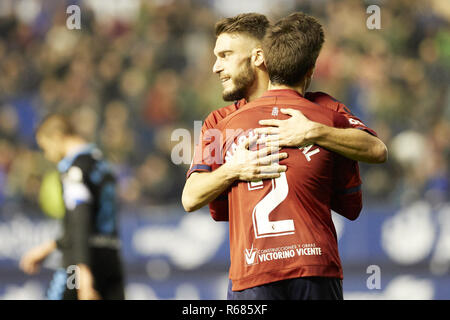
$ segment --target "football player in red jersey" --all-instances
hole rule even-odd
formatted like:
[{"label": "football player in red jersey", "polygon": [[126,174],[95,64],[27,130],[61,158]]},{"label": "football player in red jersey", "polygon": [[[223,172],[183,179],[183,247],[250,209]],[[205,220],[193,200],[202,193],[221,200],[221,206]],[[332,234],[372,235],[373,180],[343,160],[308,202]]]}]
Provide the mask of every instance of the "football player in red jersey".
[{"label": "football player in red jersey", "polygon": [[[229,202],[230,252],[231,257],[229,299],[343,299],[342,282],[343,275],[338,250],[336,233],[331,216],[331,208],[352,220],[357,219],[362,207],[359,172],[357,162],[344,157],[318,145],[309,145],[301,148],[285,148],[280,151],[283,156],[281,164],[285,169],[277,178],[251,182],[239,181],[233,184],[228,193]],[[306,117],[327,126],[341,128],[351,127],[348,118],[333,110],[321,107],[303,97],[323,41],[323,31],[321,25],[312,17],[298,13],[279,21],[269,30],[264,43],[265,61],[270,79],[269,90],[220,121],[216,127],[224,138],[212,140],[211,145],[219,154],[224,165],[240,166],[244,162],[236,156],[241,144],[247,144],[246,140],[256,136],[254,128],[258,127],[260,119],[269,118],[280,121],[288,116],[278,111],[284,107],[303,112]],[[304,24],[308,25],[307,32],[302,32]]]},{"label": "football player in red jersey", "polygon": [[[249,160],[243,165],[233,167],[229,165],[222,167],[208,151],[208,146],[213,139],[211,135],[219,122],[247,103],[258,97],[267,89],[268,75],[264,62],[261,44],[269,24],[267,18],[262,14],[248,13],[221,20],[216,25],[217,42],[214,52],[217,58],[212,71],[218,74],[224,87],[223,96],[224,100],[238,100],[233,104],[214,111],[207,117],[202,128],[200,140],[196,147],[193,160],[187,175],[187,181],[183,191],[182,202],[186,211],[194,211],[209,203],[211,213],[214,219],[220,221],[228,220],[228,202],[225,191],[237,180],[247,181],[274,178],[278,177],[283,168],[259,159],[259,153],[252,152],[245,148],[238,148]],[[267,141],[268,147],[273,143],[272,138],[278,138],[280,146],[299,147],[314,143],[354,160],[376,163],[385,162],[387,155],[387,150],[383,142],[376,137],[376,133],[364,125],[360,120],[349,113],[346,107],[328,94],[319,92],[312,93],[307,92],[304,97],[322,106],[339,112],[349,119],[352,128],[340,129],[309,120],[297,110],[283,109],[279,112],[290,114],[291,118],[282,121],[262,120],[261,125],[272,125],[262,130],[271,135]],[[276,162],[281,159],[282,154],[276,154],[269,158]],[[264,151],[268,153],[279,149],[272,147]]]}]

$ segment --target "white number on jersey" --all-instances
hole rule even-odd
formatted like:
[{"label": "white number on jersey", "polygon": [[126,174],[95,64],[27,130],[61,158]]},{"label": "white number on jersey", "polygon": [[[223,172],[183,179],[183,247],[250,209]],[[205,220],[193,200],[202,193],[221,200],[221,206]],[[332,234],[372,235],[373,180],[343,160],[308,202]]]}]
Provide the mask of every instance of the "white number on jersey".
[{"label": "white number on jersey", "polygon": [[281,236],[286,235],[293,234],[295,230],[294,223],[292,219],[273,221],[269,221],[269,216],[278,205],[285,200],[289,192],[289,188],[285,172],[282,172],[278,178],[271,180],[272,184],[272,190],[260,201],[255,206],[252,214],[254,231],[256,238]]}]

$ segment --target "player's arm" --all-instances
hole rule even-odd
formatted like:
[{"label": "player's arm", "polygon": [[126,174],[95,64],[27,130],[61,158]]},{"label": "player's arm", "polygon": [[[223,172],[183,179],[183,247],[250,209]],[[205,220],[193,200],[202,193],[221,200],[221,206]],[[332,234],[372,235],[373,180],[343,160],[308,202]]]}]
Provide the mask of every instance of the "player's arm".
[{"label": "player's arm", "polygon": [[360,189],[359,190],[355,189],[356,190],[348,190],[350,193],[345,193],[347,190],[343,190],[345,192],[340,194],[339,193],[335,193],[332,198],[331,207],[332,210],[341,215],[352,221],[358,218],[360,213],[362,209],[362,193]]},{"label": "player's arm", "polygon": [[360,214],[363,205],[362,200],[361,181],[359,171],[359,166],[357,162],[343,157],[339,155],[336,155],[334,165],[333,194],[331,198],[331,209],[337,213],[345,217],[350,220],[355,220]]},{"label": "player's arm", "polygon": [[71,215],[70,220],[70,224],[72,228],[71,236],[72,240],[72,246],[71,248],[74,260],[79,268],[79,282],[80,286],[78,290],[78,300],[86,300],[99,299],[100,297],[94,288],[94,279],[89,265],[90,265],[89,239],[92,233],[92,226],[91,215],[93,208],[91,201],[83,202],[80,201],[78,205],[71,211],[67,213]]},{"label": "player's arm", "polygon": [[248,139],[239,145],[236,150],[232,159],[228,161],[212,172],[195,172],[191,173],[186,182],[182,196],[182,203],[184,208],[188,213],[199,209],[214,200],[231,186],[236,180],[247,181],[258,181],[264,179],[270,179],[279,177],[281,172],[286,171],[287,167],[278,164],[279,160],[283,159],[287,157],[287,153],[277,153],[280,148],[276,147],[266,147],[256,151],[251,151],[248,149],[253,139]]},{"label": "player's arm", "polygon": [[283,113],[292,116],[286,120],[269,119],[260,121],[261,125],[270,126],[254,130],[260,134],[267,134],[266,142],[268,146],[278,145],[281,147],[299,147],[312,144],[317,144],[327,149],[340,154],[350,159],[370,163],[384,163],[387,159],[387,149],[384,143],[377,137],[365,131],[354,128],[336,128],[312,121],[305,117],[300,111],[288,108],[279,110]]},{"label": "player's arm", "polygon": [[20,261],[19,266],[21,270],[28,274],[34,274],[38,273],[43,262],[53,251],[67,247],[69,242],[69,234],[66,232],[59,238],[55,240],[50,240],[39,245],[31,249],[23,255]]},{"label": "player's arm", "polygon": [[188,212],[196,211],[210,202],[214,200],[222,193],[231,186],[236,179],[236,176],[229,170],[227,166],[222,166],[211,172],[193,172],[187,180],[182,193],[182,202],[184,209]]},{"label": "player's arm", "polygon": [[24,255],[21,259],[19,266],[21,270],[30,275],[39,272],[41,264],[57,247],[56,241],[50,240],[38,246],[33,248],[26,253]]},{"label": "player's arm", "polygon": [[211,217],[216,221],[229,221],[229,214],[228,197],[227,192],[224,192],[224,193],[220,195],[215,199],[209,203],[209,209]]},{"label": "player's arm", "polygon": [[97,300],[101,299],[100,295],[94,288],[94,278],[92,273],[89,267],[86,264],[80,263],[76,265],[79,269],[79,279],[78,300]]},{"label": "player's arm", "polygon": [[89,239],[92,232],[91,227],[92,229],[91,213],[93,209],[93,204],[89,200],[89,202],[80,203],[71,211],[67,213],[72,216],[70,218],[72,244],[71,248],[74,260],[79,270],[79,278],[78,299],[83,300],[99,299],[99,295],[94,288],[94,281],[92,273],[89,267],[90,263],[89,243]]},{"label": "player's arm", "polygon": [[[362,196],[361,185],[362,183],[359,172],[359,166],[358,162],[345,157],[334,152],[333,159],[333,192],[330,205],[331,209],[345,217],[351,220],[355,220],[359,215],[362,209]],[[348,117],[339,113],[334,113],[333,122],[336,127],[346,128],[350,125]]]},{"label": "player's arm", "polygon": [[[78,299],[82,300],[89,299],[98,299],[99,295],[94,288],[94,281],[92,273],[89,267],[91,263],[89,240],[94,231],[94,227],[92,219],[92,215],[95,209],[94,204],[94,195],[88,184],[88,178],[89,166],[83,163],[79,163],[80,166],[74,166],[69,169],[68,174],[64,181],[64,197],[66,206],[68,209],[66,213],[68,221],[67,225],[70,226],[66,231],[71,244],[70,250],[74,261],[79,268],[79,277]],[[71,174],[71,171],[76,172],[82,172],[82,174]]]}]

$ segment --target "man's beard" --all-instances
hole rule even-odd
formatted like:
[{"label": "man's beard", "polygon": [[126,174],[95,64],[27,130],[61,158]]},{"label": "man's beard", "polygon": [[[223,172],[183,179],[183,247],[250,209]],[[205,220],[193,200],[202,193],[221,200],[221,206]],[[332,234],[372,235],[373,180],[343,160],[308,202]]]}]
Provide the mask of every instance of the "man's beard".
[{"label": "man's beard", "polygon": [[240,99],[245,98],[248,90],[255,80],[256,76],[255,70],[251,69],[251,58],[249,58],[244,65],[243,70],[236,76],[232,80],[235,87],[228,91],[223,91],[222,95],[224,101],[235,101]]}]

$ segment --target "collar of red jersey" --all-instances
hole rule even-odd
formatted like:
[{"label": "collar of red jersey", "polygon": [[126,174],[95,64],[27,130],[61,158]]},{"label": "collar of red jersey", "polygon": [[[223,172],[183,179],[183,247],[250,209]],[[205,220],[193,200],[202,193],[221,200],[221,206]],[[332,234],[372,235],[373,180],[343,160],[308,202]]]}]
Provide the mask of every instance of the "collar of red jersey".
[{"label": "collar of red jersey", "polygon": [[292,89],[273,89],[265,92],[261,97],[281,97],[279,96],[288,97],[299,97],[303,98],[303,96],[298,92]]}]

